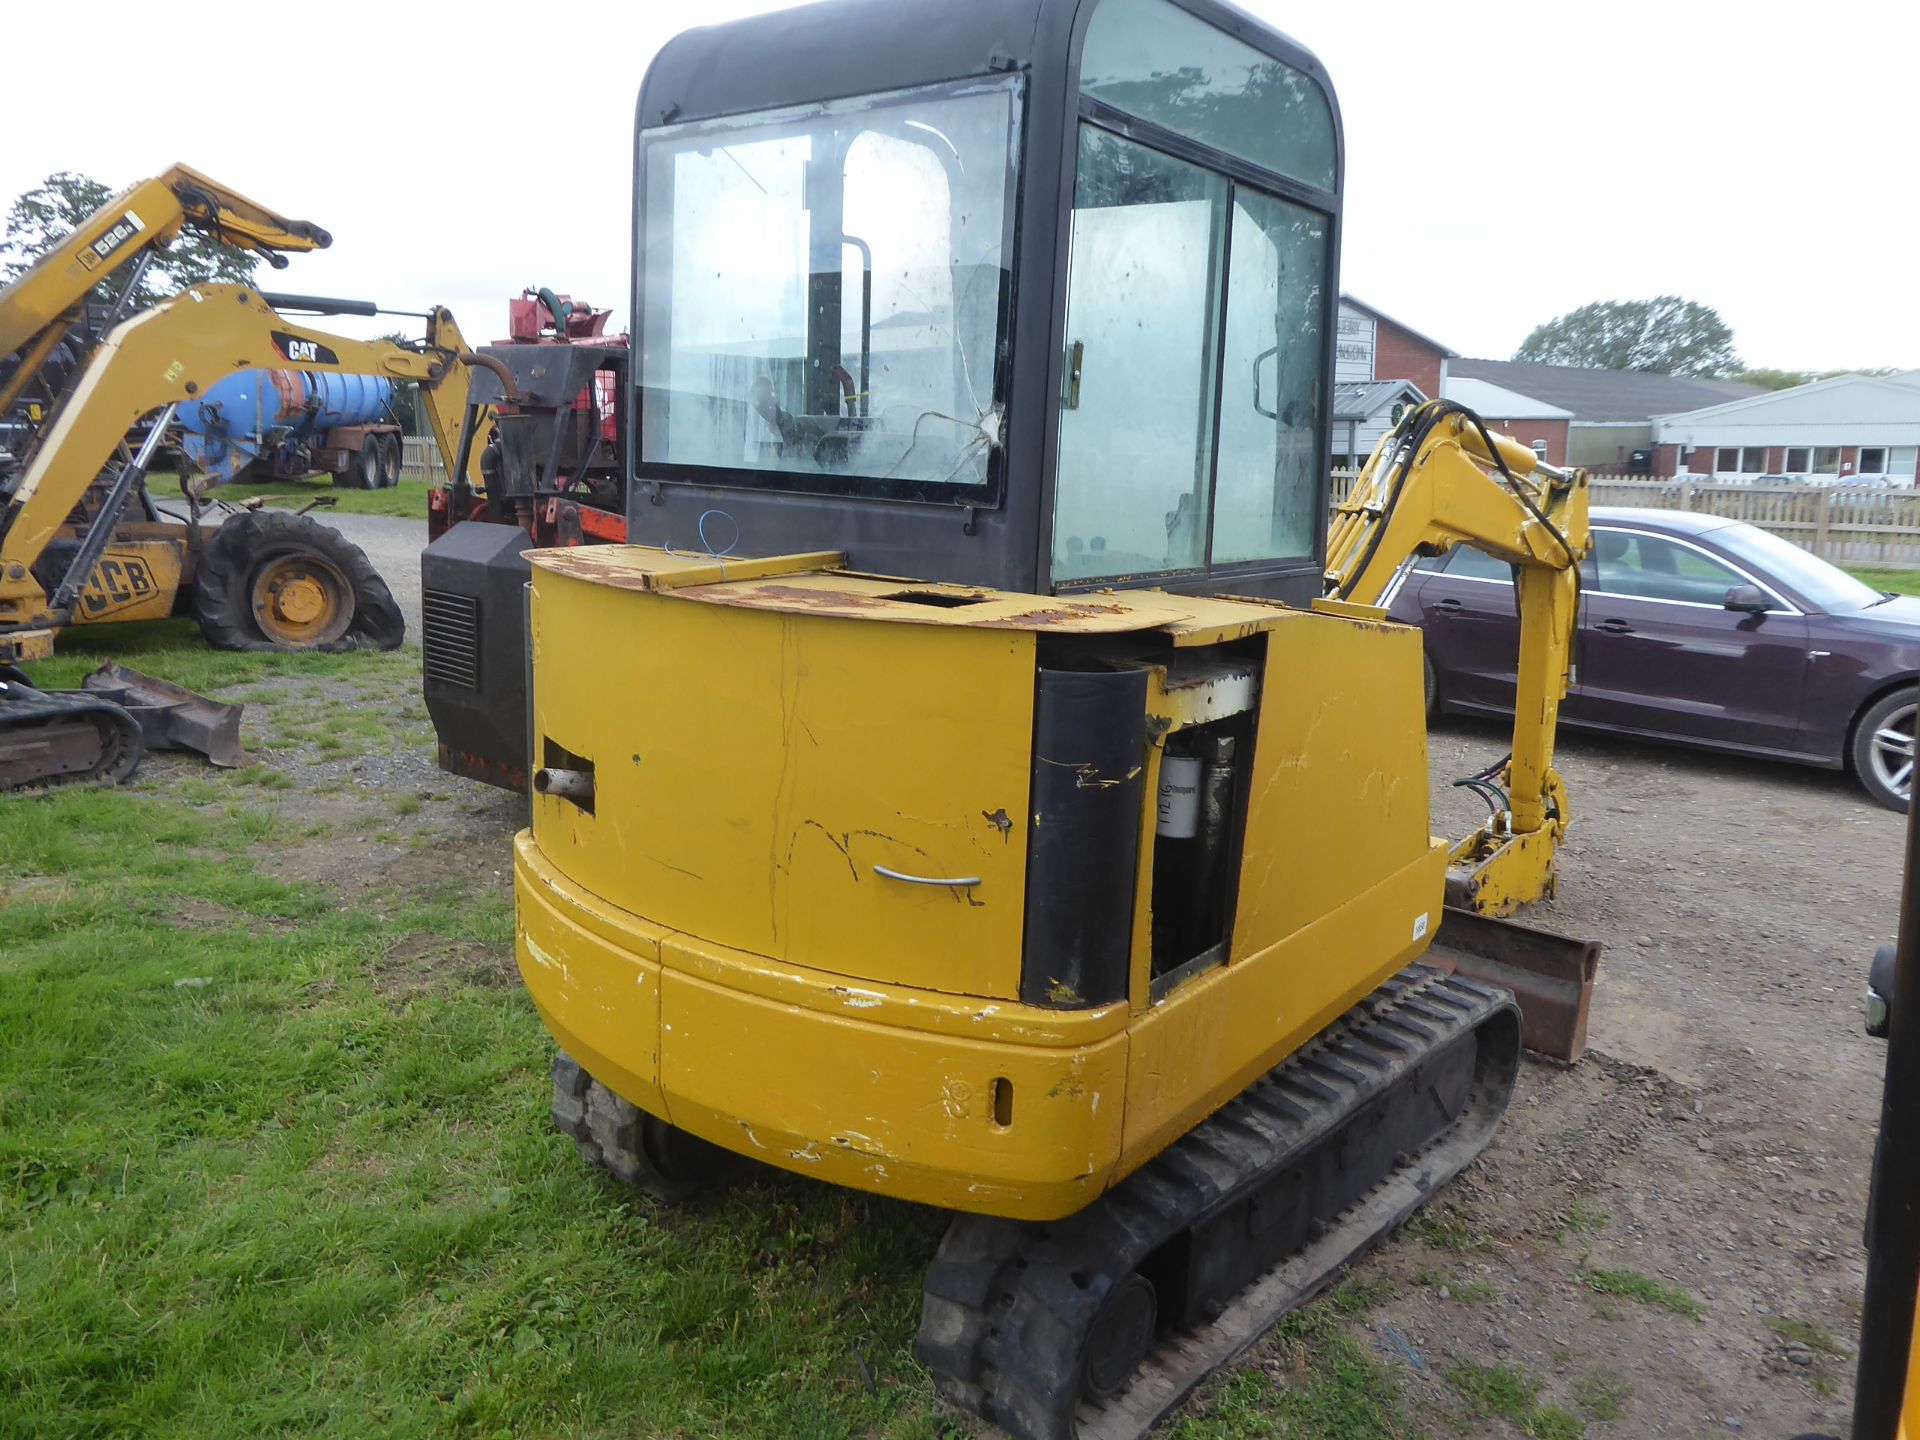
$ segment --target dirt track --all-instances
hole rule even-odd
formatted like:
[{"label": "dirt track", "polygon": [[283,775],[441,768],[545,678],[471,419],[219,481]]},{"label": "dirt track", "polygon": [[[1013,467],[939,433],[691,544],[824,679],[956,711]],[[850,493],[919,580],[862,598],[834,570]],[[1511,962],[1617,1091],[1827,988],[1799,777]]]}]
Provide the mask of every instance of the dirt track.
[{"label": "dirt track", "polygon": [[[1861,998],[1872,949],[1894,934],[1904,821],[1870,804],[1846,776],[1576,737],[1563,741],[1562,764],[1576,808],[1557,901],[1534,911],[1533,923],[1605,941],[1588,1062],[1573,1069],[1530,1063],[1503,1134],[1455,1193],[1460,1225],[1392,1242],[1377,1263],[1407,1281],[1372,1318],[1379,1349],[1402,1366],[1407,1388],[1447,1409],[1434,1374],[1457,1362],[1525,1365],[1565,1405],[1584,1376],[1610,1370],[1633,1387],[1614,1433],[1661,1437],[1740,1432],[1768,1436],[1844,1428],[1863,1270],[1860,1237],[1884,1049],[1861,1033]],[[1436,828],[1459,834],[1473,823],[1475,802],[1446,784],[1505,749],[1500,726],[1454,718],[1433,734]],[[1702,1319],[1595,1292],[1595,1270],[1640,1271],[1697,1298]],[[1830,1333],[1844,1354],[1804,1344],[1808,1321]]]}]

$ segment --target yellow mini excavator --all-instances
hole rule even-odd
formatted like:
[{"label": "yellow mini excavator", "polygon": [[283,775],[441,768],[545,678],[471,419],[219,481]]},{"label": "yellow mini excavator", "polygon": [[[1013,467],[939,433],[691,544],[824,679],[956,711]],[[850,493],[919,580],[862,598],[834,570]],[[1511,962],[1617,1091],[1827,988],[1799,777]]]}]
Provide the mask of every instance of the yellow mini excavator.
[{"label": "yellow mini excavator", "polygon": [[[361,303],[265,296],[243,285],[191,288],[121,324],[100,343],[66,392],[24,469],[0,486],[0,788],[55,779],[126,777],[149,744],[172,743],[203,750],[221,764],[237,755],[237,716],[188,693],[113,666],[79,692],[38,691],[14,666],[50,655],[56,634],[67,626],[155,619],[190,610],[212,644],[231,649],[393,648],[402,642],[405,618],[358,546],[306,516],[266,510],[240,510],[219,523],[202,523],[198,506],[183,520],[156,507],[144,486],[148,468],[176,410],[221,378],[248,367],[316,373],[377,375],[416,381],[442,454],[459,455],[463,430],[487,423],[467,405],[468,366],[502,367],[469,351],[449,311],[433,310],[420,347],[348,339],[312,329],[274,307],[366,309]],[[145,438],[130,456],[125,437],[143,425]]]},{"label": "yellow mini excavator", "polygon": [[[1384,439],[1327,532],[1342,148],[1330,82],[1301,46],[1217,0],[840,0],[681,35],[655,58],[638,100],[636,365],[628,544],[532,554],[532,826],[516,839],[517,962],[557,1041],[552,1113],[586,1157],[669,1200],[723,1179],[742,1159],[956,1213],[926,1278],[917,1350],[949,1400],[1027,1440],[1135,1436],[1446,1183],[1487,1144],[1510,1096],[1522,1044],[1577,1056],[1597,949],[1490,918],[1549,892],[1569,803],[1551,760],[1588,535],[1586,485],[1444,400],[1417,406]],[[1387,622],[1377,602],[1404,561],[1464,542],[1515,566],[1522,635],[1512,753],[1473,778],[1493,813],[1459,844],[1431,837],[1420,633]]]}]

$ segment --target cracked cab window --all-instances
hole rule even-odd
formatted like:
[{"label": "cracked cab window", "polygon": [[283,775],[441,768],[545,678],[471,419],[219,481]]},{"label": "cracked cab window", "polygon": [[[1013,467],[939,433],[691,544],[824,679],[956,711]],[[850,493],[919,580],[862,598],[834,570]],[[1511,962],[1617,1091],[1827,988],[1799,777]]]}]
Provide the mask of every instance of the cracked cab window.
[{"label": "cracked cab window", "polygon": [[788,485],[858,491],[876,481],[965,488],[985,485],[1000,441],[1004,398],[998,392],[1009,257],[1015,81],[897,92],[777,113],[648,132],[638,281],[642,295],[641,461],[729,473],[704,478],[798,477]]}]

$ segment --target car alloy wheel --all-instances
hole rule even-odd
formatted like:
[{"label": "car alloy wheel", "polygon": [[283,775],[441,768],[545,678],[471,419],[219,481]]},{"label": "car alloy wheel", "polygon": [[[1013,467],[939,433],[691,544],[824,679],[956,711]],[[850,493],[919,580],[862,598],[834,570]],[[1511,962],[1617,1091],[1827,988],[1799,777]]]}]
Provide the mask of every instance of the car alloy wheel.
[{"label": "car alloy wheel", "polygon": [[1871,735],[1868,757],[1874,780],[1904,802],[1910,801],[1915,757],[1916,704],[1910,701],[1880,718]]}]

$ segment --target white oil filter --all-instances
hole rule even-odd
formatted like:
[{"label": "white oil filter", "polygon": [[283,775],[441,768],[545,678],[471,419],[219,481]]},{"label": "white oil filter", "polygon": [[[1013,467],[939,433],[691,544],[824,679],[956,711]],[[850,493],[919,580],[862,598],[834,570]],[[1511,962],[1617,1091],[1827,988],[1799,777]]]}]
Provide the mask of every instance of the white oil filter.
[{"label": "white oil filter", "polygon": [[1157,807],[1158,814],[1156,832],[1158,836],[1171,839],[1192,839],[1198,832],[1200,787],[1202,775],[1202,761],[1196,757],[1165,755],[1161,763]]}]

